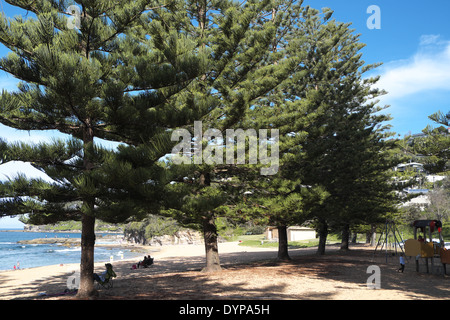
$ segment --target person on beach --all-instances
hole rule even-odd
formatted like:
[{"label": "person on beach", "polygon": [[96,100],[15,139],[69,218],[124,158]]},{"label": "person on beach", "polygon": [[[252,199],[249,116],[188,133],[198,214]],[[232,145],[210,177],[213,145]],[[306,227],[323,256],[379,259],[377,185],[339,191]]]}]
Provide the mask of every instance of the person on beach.
[{"label": "person on beach", "polygon": [[140,268],[141,265],[143,268],[146,268],[154,263],[153,262],[154,259],[149,255],[148,257],[146,256],[145,255],[143,261],[139,261],[137,265],[137,268]]},{"label": "person on beach", "polygon": [[145,262],[144,267],[147,267],[153,264],[153,260],[155,259],[151,258],[151,257],[149,254],[146,260],[146,264]]},{"label": "person on beach", "polygon": [[104,282],[109,278],[117,276],[115,272],[113,271],[112,266],[110,263],[106,263],[108,264],[105,264],[106,270],[100,274],[94,273],[93,276],[95,281],[103,283]]},{"label": "person on beach", "polygon": [[400,255],[400,268],[398,270],[399,273],[401,270],[402,274],[404,272],[405,264],[405,260],[403,254],[402,252]]}]

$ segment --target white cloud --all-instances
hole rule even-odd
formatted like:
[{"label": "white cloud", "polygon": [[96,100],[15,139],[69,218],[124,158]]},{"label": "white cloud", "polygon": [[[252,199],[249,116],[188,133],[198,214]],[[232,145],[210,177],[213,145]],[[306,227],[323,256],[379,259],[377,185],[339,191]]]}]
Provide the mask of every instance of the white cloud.
[{"label": "white cloud", "polygon": [[22,142],[27,143],[33,144],[38,143],[51,143],[54,139],[58,139],[67,140],[70,136],[59,132],[55,130],[32,130],[30,131],[17,129],[0,124],[0,138],[10,143]]},{"label": "white cloud", "polygon": [[411,58],[404,60],[391,62],[378,69],[382,76],[376,86],[389,92],[382,100],[394,100],[407,97],[417,93],[438,90],[450,91],[450,41],[442,40],[439,35],[424,35],[420,38],[419,49]]},{"label": "white cloud", "polygon": [[0,165],[0,181],[4,181],[8,179],[13,179],[20,174],[24,175],[30,179],[38,179],[40,178],[48,182],[55,182],[51,178],[41,171],[33,167],[30,163],[26,162],[18,161],[11,161]]},{"label": "white cloud", "polygon": [[432,45],[440,42],[440,35],[422,35],[420,38],[420,46],[428,45]]},{"label": "white cloud", "polygon": [[11,216],[9,217],[4,217],[0,218],[0,229],[22,229],[24,225],[23,223],[18,220],[20,218],[18,217]]},{"label": "white cloud", "polygon": [[18,132],[13,135],[15,136],[6,135],[5,137],[1,137],[9,143],[15,143],[22,142],[31,144],[46,143],[51,143],[53,137],[48,135],[41,135],[33,133],[33,134],[19,132],[18,130]]}]

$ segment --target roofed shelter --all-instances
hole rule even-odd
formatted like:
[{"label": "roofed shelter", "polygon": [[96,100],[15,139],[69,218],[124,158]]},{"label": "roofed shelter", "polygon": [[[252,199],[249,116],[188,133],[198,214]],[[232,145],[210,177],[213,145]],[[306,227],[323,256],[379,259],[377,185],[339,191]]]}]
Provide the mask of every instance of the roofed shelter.
[{"label": "roofed shelter", "polygon": [[[314,229],[306,227],[298,226],[291,226],[287,228],[287,233],[288,241],[295,241],[308,240],[315,239],[316,237],[316,232]],[[279,236],[278,235],[278,231],[277,227],[272,226],[268,226],[270,227],[267,227],[264,234],[267,240],[278,240]]]}]

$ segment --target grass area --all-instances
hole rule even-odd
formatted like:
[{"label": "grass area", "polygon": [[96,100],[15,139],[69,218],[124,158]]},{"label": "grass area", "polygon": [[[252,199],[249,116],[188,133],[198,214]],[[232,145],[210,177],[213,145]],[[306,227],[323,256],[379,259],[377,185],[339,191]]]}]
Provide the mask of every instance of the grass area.
[{"label": "grass area", "polygon": [[[257,235],[244,235],[233,237],[232,241],[240,241],[242,242],[238,245],[251,247],[270,248],[278,248],[278,242],[274,241],[266,240],[264,234],[259,234]],[[302,241],[289,242],[289,249],[304,248],[313,247],[318,246],[319,239],[304,240]],[[404,241],[405,240],[413,238],[413,234],[412,227],[408,225],[409,226],[397,226],[397,230],[401,235]],[[327,244],[341,243],[341,238],[336,234],[329,234],[327,238]],[[450,239],[450,223],[444,224],[443,231],[444,240]],[[357,239],[358,242],[365,242],[365,234],[359,233]],[[395,240],[390,233],[389,241],[394,242]],[[438,236],[437,232],[434,232],[432,237],[437,238]],[[377,242],[380,238],[380,233],[377,233],[376,238]]]},{"label": "grass area", "polygon": [[[237,240],[242,242],[238,245],[244,246],[266,248],[278,248],[278,241],[266,240],[263,234],[259,235],[243,235],[238,237]],[[305,248],[318,246],[319,239],[310,239],[312,240],[293,241],[288,243],[290,249]],[[339,242],[339,240],[336,236],[330,235],[327,240],[327,244],[332,243]]]}]

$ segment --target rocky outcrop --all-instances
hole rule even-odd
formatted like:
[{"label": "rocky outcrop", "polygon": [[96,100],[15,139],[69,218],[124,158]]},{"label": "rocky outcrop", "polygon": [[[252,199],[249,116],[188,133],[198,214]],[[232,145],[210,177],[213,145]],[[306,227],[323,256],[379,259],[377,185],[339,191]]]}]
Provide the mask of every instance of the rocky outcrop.
[{"label": "rocky outcrop", "polygon": [[156,236],[152,237],[148,243],[149,245],[156,246],[184,244],[199,244],[203,243],[203,238],[200,232],[195,231],[191,230],[185,230],[183,231],[179,231],[172,235]]},{"label": "rocky outcrop", "polygon": [[[61,232],[68,233],[81,233],[81,225],[71,224],[67,222],[61,222],[56,225],[37,225],[25,224],[22,231],[29,232],[48,232],[48,233],[52,232],[57,233]],[[123,233],[123,228],[119,226],[112,224],[107,224],[103,222],[96,222],[96,226],[95,231],[97,233]]]},{"label": "rocky outcrop", "polygon": [[24,230],[24,231],[33,232],[49,232],[48,230],[43,228],[42,226],[36,225],[31,225],[27,224],[23,226]]},{"label": "rocky outcrop", "polygon": [[18,241],[18,243],[23,244],[60,244],[66,246],[78,246],[82,243],[80,238],[35,238],[37,239],[26,240],[22,240]]}]

